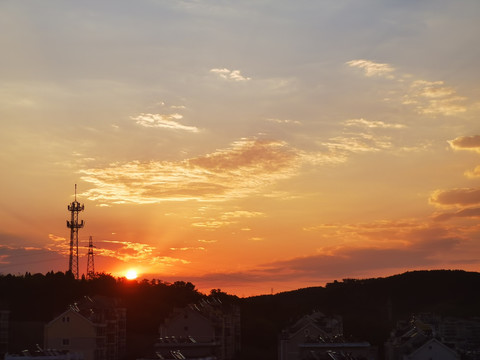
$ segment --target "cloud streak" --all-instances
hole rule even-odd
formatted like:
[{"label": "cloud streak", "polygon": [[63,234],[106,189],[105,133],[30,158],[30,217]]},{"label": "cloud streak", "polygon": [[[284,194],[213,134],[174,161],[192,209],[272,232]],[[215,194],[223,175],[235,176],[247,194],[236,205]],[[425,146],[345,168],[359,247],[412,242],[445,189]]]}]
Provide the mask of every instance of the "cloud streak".
[{"label": "cloud streak", "polygon": [[434,217],[434,220],[439,221],[444,221],[449,220],[453,218],[480,218],[480,208],[476,207],[477,208],[468,208],[462,209],[452,213],[446,213],[440,214]]},{"label": "cloud streak", "polygon": [[209,71],[215,74],[224,79],[236,82],[243,82],[251,80],[251,78],[250,77],[246,77],[241,74],[240,70],[230,70],[226,68],[214,68]]},{"label": "cloud streak", "polygon": [[166,115],[146,113],[142,113],[138,115],[130,118],[143,127],[152,128],[162,128],[174,130],[181,130],[195,133],[199,131],[198,127],[182,125],[177,121],[180,120],[184,117],[180,114],[176,113]]},{"label": "cloud streak", "polygon": [[347,134],[342,136],[334,137],[325,142],[321,142],[321,145],[326,147],[331,153],[343,153],[345,157],[350,153],[357,153],[376,152],[389,149],[393,147],[389,137],[385,136],[380,136],[368,133],[359,133],[353,134]]},{"label": "cloud streak", "polygon": [[345,121],[345,125],[350,127],[352,126],[368,128],[373,129],[371,128],[390,129],[399,129],[406,128],[406,126],[402,124],[389,124],[382,121],[376,121],[368,120],[361,118],[359,119],[352,119]]},{"label": "cloud streak", "polygon": [[105,240],[96,242],[97,247],[95,251],[96,256],[100,256],[115,259],[125,263],[138,263],[148,267],[157,268],[162,268],[166,266],[172,266],[175,264],[188,264],[189,261],[179,258],[162,255],[156,247],[148,244],[126,241],[120,241]]},{"label": "cloud streak", "polygon": [[216,201],[242,197],[260,191],[267,186],[275,183],[280,180],[294,176],[300,165],[302,158],[302,153],[283,142],[243,139],[234,143],[228,148],[203,156],[178,162],[162,162],[158,161],[142,162],[136,161],[125,163],[115,163],[106,168],[87,169],[81,171],[83,180],[94,186],[82,195],[92,200],[109,203],[135,203],[139,204],[154,203],[165,201],[184,201],[188,200],[209,201]]},{"label": "cloud streak", "polygon": [[260,212],[247,211],[243,210],[236,210],[238,211],[227,212],[222,214],[217,218],[210,218],[206,220],[202,221],[193,222],[192,226],[207,229],[214,229],[229,225],[238,223],[241,219],[250,218],[255,218],[264,216],[264,214]]},{"label": "cloud streak", "polygon": [[409,91],[404,97],[403,104],[411,105],[415,107],[416,111],[421,114],[434,115],[442,115],[449,116],[458,114],[467,111],[466,107],[462,103],[467,99],[464,97],[458,96],[453,88],[445,86],[443,81],[434,81],[416,80],[411,83]]},{"label": "cloud streak", "polygon": [[360,59],[356,60],[352,60],[346,63],[350,67],[362,69],[366,77],[383,77],[401,84],[408,84],[403,93],[401,103],[413,107],[417,113],[432,116],[438,115],[451,116],[466,112],[467,108],[464,104],[467,98],[457,95],[456,90],[448,86],[442,81],[429,81],[422,79],[416,79],[410,80],[410,76],[406,75],[396,75],[396,69],[389,64],[383,63],[377,63],[370,60]]},{"label": "cloud streak", "polygon": [[391,65],[384,63],[377,63],[370,60],[359,59],[357,60],[351,60],[346,63],[348,66],[362,69],[367,77],[379,76],[381,77],[394,78],[392,74],[395,70]]}]

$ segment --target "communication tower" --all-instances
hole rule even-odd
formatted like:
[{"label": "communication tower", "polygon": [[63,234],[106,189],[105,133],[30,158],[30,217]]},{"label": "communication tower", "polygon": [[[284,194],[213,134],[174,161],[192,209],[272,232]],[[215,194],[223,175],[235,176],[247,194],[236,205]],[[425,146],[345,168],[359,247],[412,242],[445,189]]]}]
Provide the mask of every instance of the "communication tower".
[{"label": "communication tower", "polygon": [[92,237],[91,235],[89,238],[89,243],[87,259],[87,279],[91,279],[93,278],[95,274],[94,263],[94,256],[93,247],[94,249]]},{"label": "communication tower", "polygon": [[76,196],[77,188],[77,184],[75,184],[75,200],[71,203],[67,207],[71,214],[71,219],[69,222],[67,219],[67,227],[70,228],[70,245],[69,268],[69,272],[74,275],[75,279],[79,279],[78,253],[78,230],[84,226],[84,221],[82,220],[79,222],[78,218],[79,212],[84,210],[84,205],[77,202]]}]

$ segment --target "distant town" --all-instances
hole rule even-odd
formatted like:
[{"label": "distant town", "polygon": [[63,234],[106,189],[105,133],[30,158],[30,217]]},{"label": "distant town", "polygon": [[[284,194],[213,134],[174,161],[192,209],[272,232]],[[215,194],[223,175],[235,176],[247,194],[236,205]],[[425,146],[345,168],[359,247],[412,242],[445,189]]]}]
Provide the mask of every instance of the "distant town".
[{"label": "distant town", "polygon": [[174,359],[218,360],[268,359],[275,360],[311,359],[340,360],[477,360],[480,356],[480,273],[448,270],[410,272],[386,278],[364,279],[346,279],[328,284],[324,287],[315,287],[277,294],[242,298],[214,289],[208,295],[200,293],[191,282],[166,283],[159,280],[130,280],[101,273],[88,278],[76,279],[71,272],[50,272],[46,274],[0,275],[0,357],[6,360],[151,360]]}]

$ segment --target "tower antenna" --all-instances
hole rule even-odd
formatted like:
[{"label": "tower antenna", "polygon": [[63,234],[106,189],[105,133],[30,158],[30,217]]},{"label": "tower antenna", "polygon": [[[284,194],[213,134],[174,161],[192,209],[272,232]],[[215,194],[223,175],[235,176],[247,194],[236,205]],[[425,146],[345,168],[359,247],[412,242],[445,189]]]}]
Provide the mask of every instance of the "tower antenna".
[{"label": "tower antenna", "polygon": [[67,219],[67,227],[70,228],[70,240],[69,269],[68,271],[73,274],[75,279],[79,279],[78,253],[78,230],[84,226],[84,221],[82,220],[79,222],[78,218],[79,212],[84,210],[84,205],[77,202],[76,196],[77,188],[77,184],[75,184],[75,200],[71,203],[67,207],[71,214],[71,219],[69,222]]},{"label": "tower antenna", "polygon": [[94,263],[93,240],[91,235],[89,238],[89,244],[87,256],[87,279],[93,279],[95,274]]}]

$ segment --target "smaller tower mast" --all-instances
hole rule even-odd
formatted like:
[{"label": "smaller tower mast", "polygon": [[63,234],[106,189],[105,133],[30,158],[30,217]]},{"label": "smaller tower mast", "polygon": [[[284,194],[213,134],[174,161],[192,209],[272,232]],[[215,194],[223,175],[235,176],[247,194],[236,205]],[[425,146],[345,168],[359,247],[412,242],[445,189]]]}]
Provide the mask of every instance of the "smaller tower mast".
[{"label": "smaller tower mast", "polygon": [[93,278],[95,274],[94,263],[94,255],[93,248],[94,248],[92,236],[90,236],[89,239],[89,243],[87,257],[87,279],[91,279]]}]

